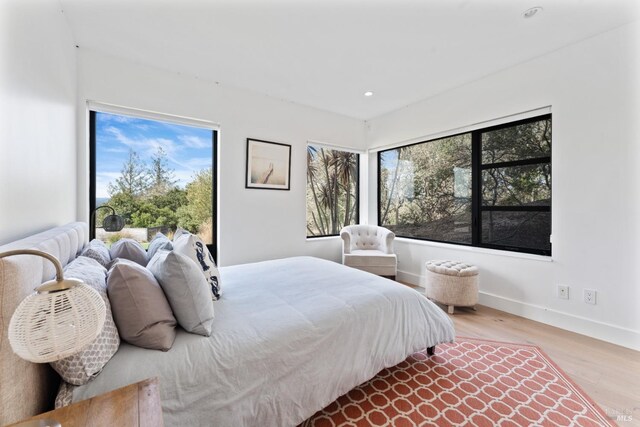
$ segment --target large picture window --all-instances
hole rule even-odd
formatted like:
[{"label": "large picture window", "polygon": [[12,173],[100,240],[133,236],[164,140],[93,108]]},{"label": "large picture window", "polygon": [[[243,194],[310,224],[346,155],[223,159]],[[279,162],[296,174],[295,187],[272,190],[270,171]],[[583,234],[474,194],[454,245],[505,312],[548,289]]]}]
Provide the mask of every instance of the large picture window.
[{"label": "large picture window", "polygon": [[[163,121],[102,112],[90,111],[90,156],[91,160],[90,213],[95,211],[93,235],[109,244],[123,237],[133,238],[145,245],[159,231],[171,236],[178,226],[200,236],[214,255],[216,233],[215,206],[216,148],[217,134],[215,130]],[[111,213],[109,209],[95,209],[107,204],[125,219],[125,228],[119,232],[107,232],[101,228],[103,217]]]},{"label": "large picture window", "polygon": [[359,219],[359,155],[353,152],[331,149],[319,146],[307,145],[307,187],[306,196],[307,218],[307,237],[316,237],[338,235],[342,227],[358,223]]},{"label": "large picture window", "polygon": [[547,255],[551,255],[551,115],[546,115],[378,152],[378,224],[395,231],[396,236]]}]

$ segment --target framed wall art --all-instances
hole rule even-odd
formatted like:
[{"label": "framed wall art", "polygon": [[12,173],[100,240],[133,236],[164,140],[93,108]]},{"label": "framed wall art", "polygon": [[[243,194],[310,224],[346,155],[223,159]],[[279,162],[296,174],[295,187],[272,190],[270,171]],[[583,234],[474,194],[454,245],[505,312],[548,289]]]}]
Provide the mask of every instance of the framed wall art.
[{"label": "framed wall art", "polygon": [[246,188],[281,190],[290,190],[291,145],[247,138],[246,177]]}]

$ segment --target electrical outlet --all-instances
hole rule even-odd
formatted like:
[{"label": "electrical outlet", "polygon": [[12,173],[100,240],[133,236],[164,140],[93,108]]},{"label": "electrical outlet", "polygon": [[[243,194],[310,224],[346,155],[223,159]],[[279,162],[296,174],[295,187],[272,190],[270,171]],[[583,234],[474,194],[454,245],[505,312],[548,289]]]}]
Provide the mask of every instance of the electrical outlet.
[{"label": "electrical outlet", "polygon": [[565,285],[557,285],[557,297],[560,299],[569,299],[569,286]]},{"label": "electrical outlet", "polygon": [[584,293],[583,294],[585,303],[593,305],[596,305],[597,296],[597,292],[596,290],[588,289],[584,289]]}]

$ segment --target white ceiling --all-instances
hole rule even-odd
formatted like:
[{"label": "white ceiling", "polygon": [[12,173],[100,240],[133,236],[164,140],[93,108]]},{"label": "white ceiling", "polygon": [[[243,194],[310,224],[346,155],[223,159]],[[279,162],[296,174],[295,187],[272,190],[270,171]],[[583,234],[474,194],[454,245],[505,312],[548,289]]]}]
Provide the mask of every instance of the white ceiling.
[{"label": "white ceiling", "polygon": [[[244,88],[302,104],[362,119],[368,119],[402,107],[535,57],[638,19],[637,0],[343,0],[204,0],[59,0],[79,46],[144,64],[230,86]],[[522,13],[535,5],[545,9],[532,19],[523,19]],[[374,91],[374,97],[363,97],[366,90]]]}]

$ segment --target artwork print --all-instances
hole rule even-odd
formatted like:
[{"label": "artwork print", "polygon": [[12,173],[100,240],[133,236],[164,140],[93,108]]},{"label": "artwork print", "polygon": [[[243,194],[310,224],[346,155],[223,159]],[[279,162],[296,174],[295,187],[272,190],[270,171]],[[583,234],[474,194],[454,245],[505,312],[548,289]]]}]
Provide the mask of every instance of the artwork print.
[{"label": "artwork print", "polygon": [[246,181],[246,188],[270,189],[279,190],[290,190],[290,174],[291,146],[286,144],[277,143],[253,139],[247,139],[247,158]]}]

